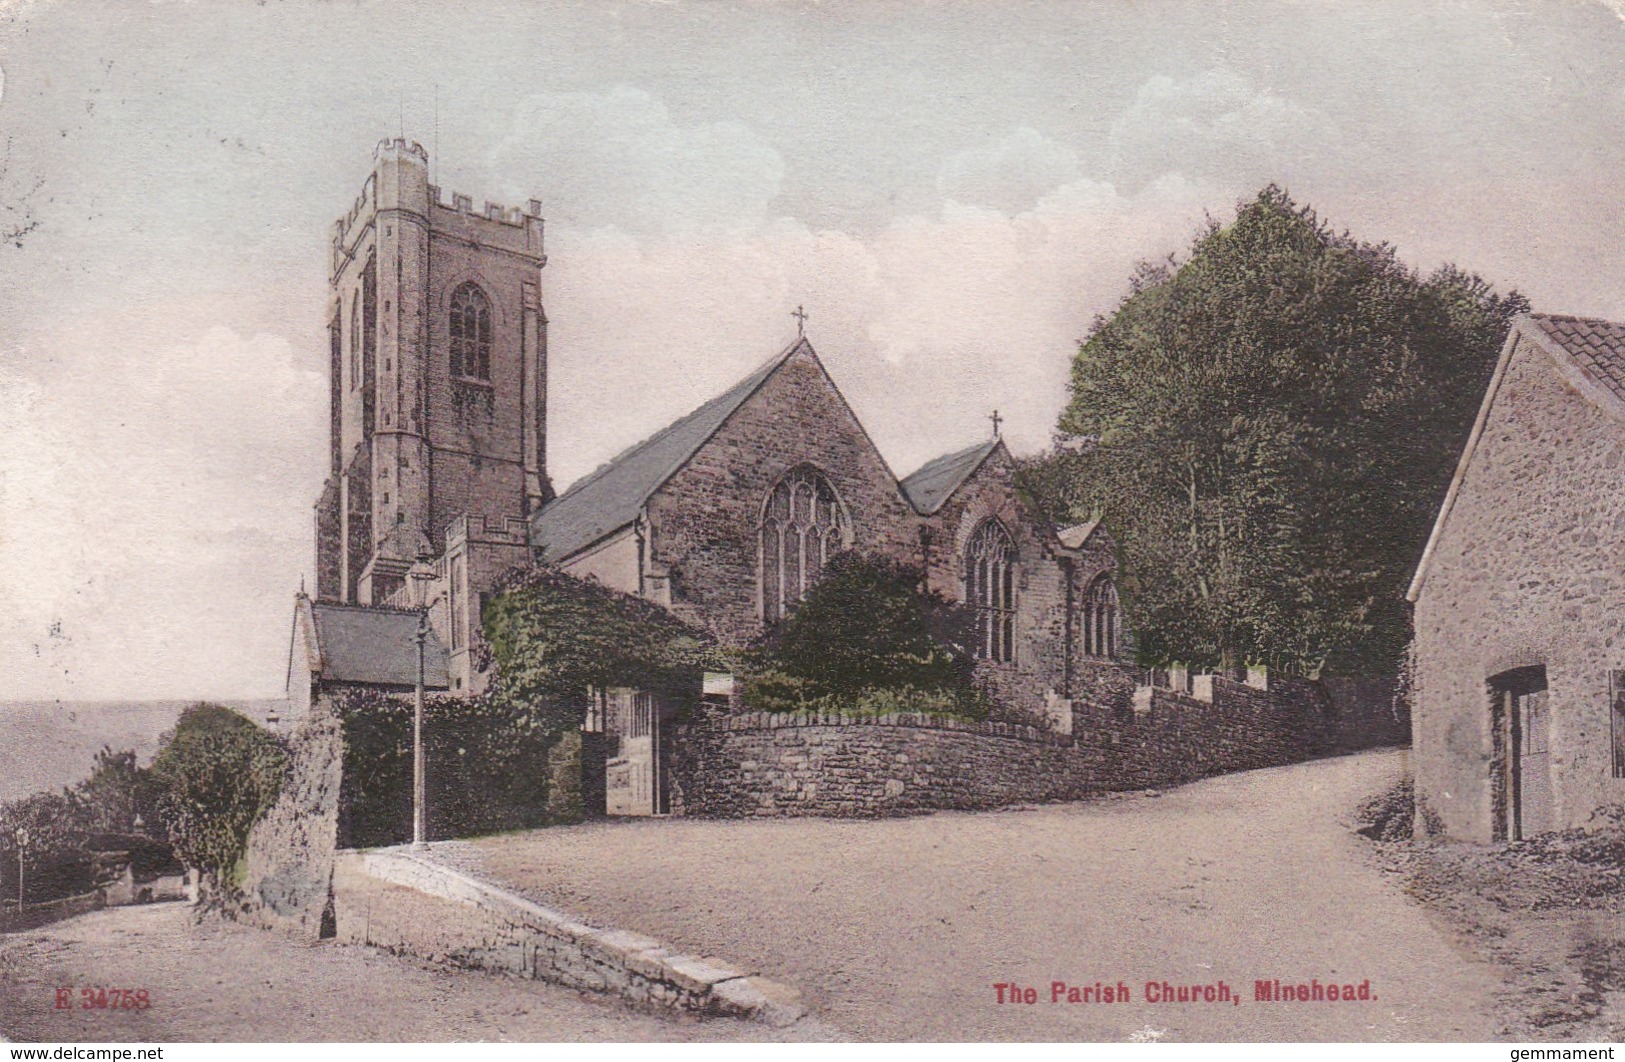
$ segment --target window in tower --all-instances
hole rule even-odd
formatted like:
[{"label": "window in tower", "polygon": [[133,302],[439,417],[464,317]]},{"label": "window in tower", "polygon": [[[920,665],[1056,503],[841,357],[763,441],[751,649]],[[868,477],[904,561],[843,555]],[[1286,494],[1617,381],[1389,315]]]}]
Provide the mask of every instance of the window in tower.
[{"label": "window in tower", "polygon": [[449,328],[451,373],[455,377],[485,381],[490,379],[491,343],[491,309],[489,300],[476,284],[469,282],[458,287],[451,297]]}]

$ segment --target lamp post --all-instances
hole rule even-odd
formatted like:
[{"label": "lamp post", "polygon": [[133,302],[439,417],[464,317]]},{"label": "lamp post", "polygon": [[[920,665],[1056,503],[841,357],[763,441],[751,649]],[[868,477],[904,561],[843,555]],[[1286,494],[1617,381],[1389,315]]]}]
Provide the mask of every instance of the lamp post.
[{"label": "lamp post", "polygon": [[18,856],[18,891],[17,914],[20,921],[24,911],[24,853],[30,839],[27,829],[19,826],[15,832]]},{"label": "lamp post", "polygon": [[423,719],[425,672],[425,647],[429,629],[427,606],[420,613],[415,637],[416,655],[416,678],[414,690],[413,750],[413,849],[422,849],[427,847],[425,836],[425,762],[422,731]]}]

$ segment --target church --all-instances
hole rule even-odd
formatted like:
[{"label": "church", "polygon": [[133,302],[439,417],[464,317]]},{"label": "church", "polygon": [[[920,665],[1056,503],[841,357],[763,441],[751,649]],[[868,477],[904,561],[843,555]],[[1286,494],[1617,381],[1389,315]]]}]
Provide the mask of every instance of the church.
[{"label": "church", "polygon": [[[800,335],[732,387],[555,495],[547,470],[547,317],[542,304],[543,226],[538,200],[514,209],[443,193],[428,182],[428,155],[415,142],[381,142],[359,198],[333,229],[329,303],[330,469],[315,511],[317,588],[297,597],[288,676],[294,718],[323,692],[353,685],[405,692],[416,683],[419,616],[428,616],[423,680],[428,688],[473,696],[490,683],[478,649],[482,603],[506,570],[538,562],[654,602],[730,645],[743,645],[791,611],[838,551],[857,550],[903,560],[925,572],[929,587],[975,608],[979,670],[1008,718],[1065,736],[1073,731],[1073,701],[1101,667],[1124,668],[1126,636],[1113,583],[1114,550],[1104,530],[1092,523],[1058,530],[1028,504],[1017,489],[1014,460],[997,433],[898,478],[877,449],[806,336]],[[663,760],[683,758],[675,707],[633,690],[608,691],[590,724],[616,737],[609,772],[608,810],[644,815],[670,810]],[[708,676],[708,692],[727,697],[731,677]]]}]

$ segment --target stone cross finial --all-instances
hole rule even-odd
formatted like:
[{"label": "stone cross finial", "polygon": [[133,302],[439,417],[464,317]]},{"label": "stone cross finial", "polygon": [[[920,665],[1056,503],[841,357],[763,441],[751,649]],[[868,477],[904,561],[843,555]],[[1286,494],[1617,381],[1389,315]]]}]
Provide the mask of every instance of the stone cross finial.
[{"label": "stone cross finial", "polygon": [[809,315],[804,311],[804,307],[798,304],[797,309],[790,314],[798,320],[798,337],[804,337],[805,323]]},{"label": "stone cross finial", "polygon": [[996,409],[989,415],[993,428],[993,438],[997,439],[1001,438],[1001,433],[1000,426],[1005,418],[1002,418]]}]

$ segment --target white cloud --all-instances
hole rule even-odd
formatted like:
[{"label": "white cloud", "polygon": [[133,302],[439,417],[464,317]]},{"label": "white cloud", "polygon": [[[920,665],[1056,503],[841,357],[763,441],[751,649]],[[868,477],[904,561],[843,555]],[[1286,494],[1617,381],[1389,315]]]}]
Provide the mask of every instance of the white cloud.
[{"label": "white cloud", "polygon": [[530,96],[519,107],[506,138],[492,154],[492,167],[510,199],[537,194],[532,182],[541,180],[550,221],[588,227],[611,225],[636,233],[687,232],[695,229],[748,227],[760,221],[780,188],[785,168],[778,152],[748,128],[737,121],[678,126],[661,101],[638,89],[620,85],[607,93],[549,93]]},{"label": "white cloud", "polygon": [[961,152],[946,160],[937,178],[937,189],[949,200],[968,205],[987,207],[1011,215],[1031,208],[1046,195],[1080,176],[1077,153],[1069,147],[1046,137],[1031,128],[1020,127],[998,143]]},{"label": "white cloud", "polygon": [[1111,175],[1121,185],[1129,188],[1168,172],[1179,172],[1196,179],[1253,181],[1284,178],[1283,167],[1291,165],[1289,146],[1302,153],[1323,151],[1336,132],[1324,114],[1255,87],[1248,78],[1221,66],[1181,80],[1159,74],[1142,83],[1133,102],[1111,126]]},{"label": "white cloud", "polygon": [[1219,196],[1172,176],[1128,198],[1107,185],[1080,178],[1047,192],[1033,208],[1014,215],[950,201],[938,216],[903,218],[865,237],[779,220],[750,231],[675,239],[636,239],[621,232],[556,232],[544,278],[550,319],[551,459],[560,486],[718,392],[795,336],[790,310],[803,303],[811,314],[807,332],[879,444],[899,473],[988,431],[987,414],[998,407],[1013,445],[1032,450],[1045,444],[1063,401],[1070,357],[1093,316],[1117,302],[1134,262],[1181,247]]},{"label": "white cloud", "polygon": [[83,319],[0,365],[0,509],[8,514],[0,529],[11,607],[0,614],[0,672],[8,675],[8,695],[166,696],[276,691],[284,631],[266,619],[286,612],[290,593],[309,562],[310,511],[323,447],[308,432],[321,421],[325,385],[314,372],[300,366],[288,341],[267,334],[245,337],[217,325],[183,343],[157,339],[157,315],[149,319]]}]

